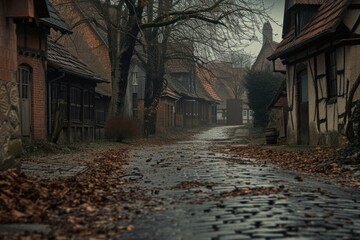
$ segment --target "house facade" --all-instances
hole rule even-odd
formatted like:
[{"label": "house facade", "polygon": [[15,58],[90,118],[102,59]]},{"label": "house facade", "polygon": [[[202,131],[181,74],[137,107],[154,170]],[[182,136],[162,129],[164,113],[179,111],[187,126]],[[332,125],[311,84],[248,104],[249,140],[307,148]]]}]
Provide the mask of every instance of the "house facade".
[{"label": "house facade", "polygon": [[48,109],[49,115],[49,126],[50,140],[55,142],[58,140],[65,142],[73,142],[94,140],[99,132],[104,127],[97,124],[99,124],[96,120],[96,110],[102,109],[105,110],[107,106],[100,105],[96,109],[96,98],[95,89],[98,83],[103,83],[107,82],[92,71],[79,59],[72,55],[60,44],[49,39],[48,46],[48,69],[49,99]]},{"label": "house facade", "polygon": [[212,62],[203,65],[202,68],[208,71],[206,78],[212,86],[213,89],[219,99],[216,109],[216,115],[217,123],[220,124],[237,125],[250,123],[252,119],[252,113],[248,106],[247,97],[242,85],[243,77],[245,73],[245,69],[242,65],[237,67],[235,63],[220,61]]},{"label": "house facade", "polygon": [[[338,145],[342,135],[346,130],[349,117],[346,113],[346,107],[350,105],[360,97],[360,92],[354,84],[360,73],[359,61],[360,47],[359,36],[360,32],[359,21],[360,11],[358,7],[359,1],[352,0],[296,1],[287,0],[285,6],[284,27],[283,32],[284,36],[282,41],[269,59],[273,61],[280,59],[286,66],[286,88],[289,117],[287,127],[287,141],[293,144],[316,145],[322,144],[331,145]],[[350,90],[355,92],[353,99],[349,99]]]},{"label": "house facade", "polygon": [[[90,2],[71,0],[66,2],[66,4],[61,4],[61,0],[52,0],[55,6],[72,28],[73,34],[64,36],[58,36],[59,41],[75,56],[84,61],[89,67],[93,71],[104,79],[111,79],[111,66],[108,54],[108,50],[107,35],[105,31],[106,27],[101,17],[94,8]],[[162,131],[170,126],[198,126],[200,122],[209,121],[208,113],[212,111],[205,109],[204,104],[198,101],[202,98],[197,95],[195,68],[195,64],[183,63],[179,64],[179,61],[175,60],[175,66],[170,59],[166,67],[167,77],[169,77],[169,90],[176,94],[179,98],[171,96],[165,91],[163,95],[159,100],[158,112],[157,117],[160,123],[156,125],[157,130]],[[125,111],[127,117],[131,117],[142,123],[143,119],[143,111],[145,79],[145,71],[140,62],[134,57],[130,68],[129,79],[126,92]],[[102,101],[95,104],[96,109],[99,104],[105,105],[105,99],[110,99],[111,95],[111,84],[106,85],[99,83],[96,88],[97,98]],[[100,116],[104,116],[102,112],[96,110]],[[206,108],[211,105],[205,100],[206,104]],[[200,117],[200,112],[204,114],[205,117]],[[91,21],[91,19],[96,19],[96,21]],[[177,87],[173,88],[175,84]]]},{"label": "house facade", "polygon": [[21,128],[21,134],[23,141],[43,141],[47,140],[49,130],[48,111],[48,94],[47,69],[47,64],[48,36],[51,30],[58,31],[62,34],[70,33],[70,31],[52,6],[46,0],[44,6],[49,13],[43,17],[38,19],[38,23],[35,21],[17,21],[16,26],[18,61],[18,80],[20,92]]},{"label": "house facade", "polygon": [[[72,0],[68,1],[64,4],[61,0],[51,0],[54,5],[64,18],[68,25],[72,27],[73,34],[64,36],[56,36],[59,40],[71,54],[82,60],[90,69],[103,79],[111,80],[111,64],[109,56],[109,48],[105,22],[103,18],[98,12],[90,1],[82,1]],[[125,116],[142,121],[142,108],[144,96],[144,89],[145,75],[144,70],[137,60],[133,59],[130,68],[125,101]],[[112,92],[112,83],[108,84],[104,83],[98,83],[95,90],[96,97],[95,101],[96,109],[96,121],[100,128],[105,123],[107,111],[103,111],[103,106],[109,106]],[[102,137],[104,134],[99,127],[96,136]]]}]

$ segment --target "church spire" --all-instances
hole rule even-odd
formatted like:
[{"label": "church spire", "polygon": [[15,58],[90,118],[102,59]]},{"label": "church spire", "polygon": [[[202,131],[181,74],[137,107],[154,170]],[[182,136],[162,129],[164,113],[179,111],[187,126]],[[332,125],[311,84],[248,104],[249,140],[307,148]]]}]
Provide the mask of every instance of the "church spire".
[{"label": "church spire", "polygon": [[267,43],[265,42],[268,41],[272,41],[273,39],[273,30],[271,24],[269,22],[265,22],[263,26],[263,44]]}]

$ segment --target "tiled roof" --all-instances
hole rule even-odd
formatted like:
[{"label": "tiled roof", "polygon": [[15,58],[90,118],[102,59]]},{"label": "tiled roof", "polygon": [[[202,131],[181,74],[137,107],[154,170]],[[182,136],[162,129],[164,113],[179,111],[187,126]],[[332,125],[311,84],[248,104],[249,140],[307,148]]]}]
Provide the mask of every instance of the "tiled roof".
[{"label": "tiled roof", "polygon": [[232,78],[233,74],[233,71],[232,64],[228,62],[210,62],[212,63],[205,64],[203,67],[207,69],[213,77],[209,79],[211,79],[211,85],[213,89],[221,101],[218,107],[219,109],[227,107],[226,106],[226,100],[229,99],[234,99],[235,95],[234,95]]},{"label": "tiled roof", "polygon": [[342,19],[343,15],[349,4],[351,0],[328,0],[320,6],[317,12],[310,22],[306,25],[304,27],[297,37],[295,37],[295,30],[293,29],[286,35],[274,53],[268,59],[273,60],[281,56],[297,49],[306,45],[310,42],[327,34],[335,31]]},{"label": "tiled roof", "polygon": [[47,26],[63,33],[71,33],[71,31],[69,27],[65,22],[58,12],[52,5],[48,0],[46,0],[47,6],[49,13],[49,17],[44,18],[40,18],[40,22]]},{"label": "tiled roof", "polygon": [[221,100],[221,99],[217,94],[213,88],[212,83],[216,81],[213,75],[206,69],[199,69],[197,75],[199,82],[199,83],[206,93],[213,101],[220,102]]},{"label": "tiled roof", "polygon": [[180,42],[176,44],[172,43],[168,43],[167,58],[168,58],[166,62],[166,70],[167,72],[176,73],[187,73],[187,72],[191,73],[194,71],[195,67],[195,62],[191,60],[189,60],[194,54],[193,43],[187,42]]},{"label": "tiled roof", "polygon": [[168,87],[166,87],[161,95],[163,97],[167,96],[168,97],[175,98],[173,99],[178,99],[181,97],[173,91],[173,90]]},{"label": "tiled roof", "polygon": [[198,97],[195,93],[191,93],[182,83],[173,77],[172,77],[168,74],[166,74],[165,77],[166,81],[167,79],[169,89],[170,89],[177,94],[181,96],[189,97],[194,98],[198,98]]},{"label": "tiled roof", "polygon": [[89,18],[87,19],[94,20],[89,22],[90,25],[94,31],[103,42],[106,46],[108,46],[108,42],[107,33],[103,30],[107,28],[107,26],[104,19],[98,12],[90,1],[74,1],[74,2],[77,6],[80,12],[83,14],[84,18]]},{"label": "tiled roof", "polygon": [[49,39],[48,44],[48,65],[53,67],[56,69],[71,75],[86,79],[92,80],[96,82],[107,82],[101,78],[88,68],[86,64],[84,64],[81,60],[76,57],[72,55],[61,45]]}]

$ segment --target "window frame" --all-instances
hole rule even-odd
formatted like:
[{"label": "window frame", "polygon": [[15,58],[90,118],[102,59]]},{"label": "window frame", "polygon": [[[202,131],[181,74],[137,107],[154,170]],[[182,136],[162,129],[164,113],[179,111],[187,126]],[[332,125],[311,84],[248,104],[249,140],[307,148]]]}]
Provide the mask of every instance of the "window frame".
[{"label": "window frame", "polygon": [[327,93],[327,98],[330,99],[336,97],[338,89],[337,88],[337,54],[336,49],[332,49],[328,51],[327,51],[325,55],[325,63],[326,73]]}]

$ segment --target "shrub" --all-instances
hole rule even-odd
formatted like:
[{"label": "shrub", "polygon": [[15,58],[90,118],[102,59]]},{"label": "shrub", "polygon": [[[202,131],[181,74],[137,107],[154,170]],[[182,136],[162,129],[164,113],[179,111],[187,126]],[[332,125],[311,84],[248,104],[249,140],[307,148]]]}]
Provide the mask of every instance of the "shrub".
[{"label": "shrub", "polygon": [[360,100],[355,101],[355,108],[349,120],[351,125],[352,136],[351,139],[348,144],[344,147],[338,150],[335,154],[335,159],[341,164],[360,164]]},{"label": "shrub", "polygon": [[108,118],[105,124],[105,137],[108,139],[114,139],[117,141],[121,142],[125,139],[130,139],[135,137],[140,136],[141,131],[141,127],[139,122],[136,120],[131,118],[118,116],[114,116]]},{"label": "shrub", "polygon": [[268,123],[269,119],[269,111],[267,107],[273,99],[281,84],[283,80],[283,76],[269,71],[259,71],[251,70],[246,74],[245,79],[245,87],[247,91],[248,101],[249,106],[254,112],[254,118],[253,122],[255,127],[266,127]]}]

